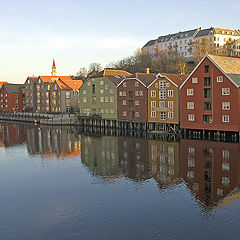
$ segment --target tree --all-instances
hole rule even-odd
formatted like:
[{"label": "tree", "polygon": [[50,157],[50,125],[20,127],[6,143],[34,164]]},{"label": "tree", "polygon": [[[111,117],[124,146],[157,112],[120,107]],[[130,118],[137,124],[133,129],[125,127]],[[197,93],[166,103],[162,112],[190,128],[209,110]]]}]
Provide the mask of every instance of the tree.
[{"label": "tree", "polygon": [[77,77],[86,77],[87,76],[87,72],[88,72],[86,68],[84,67],[80,68],[80,69],[76,74]]},{"label": "tree", "polygon": [[91,63],[89,66],[88,73],[90,73],[94,71],[100,72],[101,70],[102,72],[102,67],[100,63]]}]

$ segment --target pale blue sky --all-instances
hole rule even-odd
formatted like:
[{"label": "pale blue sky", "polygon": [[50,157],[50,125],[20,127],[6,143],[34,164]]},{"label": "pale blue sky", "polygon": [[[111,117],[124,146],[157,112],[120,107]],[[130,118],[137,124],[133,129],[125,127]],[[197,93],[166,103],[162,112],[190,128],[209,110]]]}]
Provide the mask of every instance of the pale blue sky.
[{"label": "pale blue sky", "polygon": [[207,28],[212,26],[236,29],[240,29],[240,0],[227,1],[217,0],[186,1],[138,0],[128,0],[116,1],[104,0],[100,1],[94,0],[54,0],[50,1],[44,0],[33,1],[25,0],[0,0],[0,80],[6,80],[10,82],[24,82],[28,75],[48,75],[51,71],[52,58],[55,58],[58,74],[63,75],[75,74],[82,66],[88,67],[90,62],[100,62],[103,67],[108,63],[130,55],[138,48],[142,47],[147,41],[162,35],[199,27]]}]

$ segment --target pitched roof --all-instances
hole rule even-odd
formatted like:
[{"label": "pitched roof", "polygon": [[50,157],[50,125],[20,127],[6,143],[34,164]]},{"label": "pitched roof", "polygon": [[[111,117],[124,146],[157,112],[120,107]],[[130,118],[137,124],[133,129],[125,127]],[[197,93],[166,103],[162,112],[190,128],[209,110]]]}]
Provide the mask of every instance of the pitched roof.
[{"label": "pitched roof", "polygon": [[215,32],[213,32],[214,30],[214,28],[210,27],[212,28],[204,29],[200,30],[196,35],[195,37],[199,37],[211,35]]},{"label": "pitched roof", "polygon": [[193,36],[199,31],[199,28],[195,29],[182,32],[177,33],[175,37],[175,39],[180,39],[188,37]]},{"label": "pitched roof", "polygon": [[240,74],[226,74],[228,77],[229,78],[239,87],[240,87]]},{"label": "pitched roof", "polygon": [[221,34],[235,36],[240,36],[239,32],[235,30],[222,28],[214,28],[215,35],[216,34]]},{"label": "pitched roof", "polygon": [[139,79],[147,88],[156,78],[156,74],[154,73],[148,73],[150,74],[144,73],[137,73],[133,74],[129,77],[126,79],[133,79],[131,78]]},{"label": "pitched roof", "polygon": [[82,80],[74,80],[64,79],[58,78],[60,79],[56,80],[57,83],[62,90],[78,90],[83,83]]},{"label": "pitched roof", "polygon": [[133,74],[121,69],[105,68],[103,74],[105,76],[126,76],[126,77],[131,75]]},{"label": "pitched roof", "polygon": [[187,75],[179,74],[165,73],[161,73],[161,75],[165,76],[173,82],[178,86],[181,86],[186,79],[187,79]]},{"label": "pitched roof", "polygon": [[117,86],[122,80],[126,79],[126,77],[124,76],[120,76],[116,75],[114,76],[105,76],[105,78],[109,79],[113,84]]},{"label": "pitched roof", "polygon": [[5,87],[7,92],[10,93],[21,93],[22,91],[23,86],[24,88],[24,84],[8,84],[10,83],[2,85]]},{"label": "pitched roof", "polygon": [[9,82],[5,81],[0,81],[0,88],[3,84],[7,84]]},{"label": "pitched roof", "polygon": [[43,82],[53,82],[59,79],[63,80],[63,81],[67,80],[71,80],[73,79],[69,76],[39,76],[39,78],[41,78]]}]

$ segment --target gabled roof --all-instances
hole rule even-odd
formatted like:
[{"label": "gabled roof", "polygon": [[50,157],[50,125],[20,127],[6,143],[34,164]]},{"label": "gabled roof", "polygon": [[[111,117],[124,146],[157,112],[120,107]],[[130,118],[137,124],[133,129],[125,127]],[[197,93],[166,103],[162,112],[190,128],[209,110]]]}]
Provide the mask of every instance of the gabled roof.
[{"label": "gabled roof", "polygon": [[175,39],[179,39],[186,38],[192,36],[193,36],[199,31],[198,27],[197,29],[190,30],[182,32],[177,33],[175,37]]},{"label": "gabled roof", "polygon": [[175,34],[169,34],[164,36],[160,36],[157,40],[158,43],[162,42],[173,41],[176,37],[178,33],[173,33]]},{"label": "gabled roof", "polygon": [[58,78],[60,79],[56,80],[57,84],[59,85],[60,89],[65,90],[78,90],[81,86],[83,84],[82,80],[74,80],[64,79]]},{"label": "gabled roof", "polygon": [[206,54],[194,69],[181,86],[180,88],[182,88],[188,80],[189,79],[190,79],[193,74],[203,61],[207,58],[227,77],[238,89],[240,86],[240,80],[239,82],[240,74],[240,58],[235,58],[231,57],[221,56]]},{"label": "gabled roof", "polygon": [[222,28],[214,28],[215,35],[216,34],[221,34],[235,36],[240,36],[239,32],[235,30]]},{"label": "gabled roof", "polygon": [[122,80],[126,79],[126,77],[124,76],[119,76],[115,75],[117,76],[105,76],[105,78],[106,78],[112,82],[113,84],[117,86]]},{"label": "gabled roof", "polygon": [[39,76],[40,80],[41,78],[43,82],[53,82],[59,79],[63,80],[63,81],[67,80],[71,80],[73,79],[69,76]]},{"label": "gabled roof", "polygon": [[156,74],[154,73],[148,73],[150,74],[144,73],[137,73],[133,74],[129,77],[125,79],[137,79],[146,87],[148,87],[156,78]]},{"label": "gabled roof", "polygon": [[24,86],[24,84],[8,84],[10,83],[2,85],[5,87],[7,92],[10,93],[22,93],[22,89]]},{"label": "gabled roof", "polygon": [[121,69],[105,68],[103,72],[103,76],[126,76],[126,77],[131,75],[133,74]]},{"label": "gabled roof", "polygon": [[187,78],[188,75],[179,74],[165,73],[161,73],[161,75],[165,76],[179,87],[180,87]]},{"label": "gabled roof", "polygon": [[199,37],[206,36],[214,34],[214,28],[210,27],[212,28],[204,29],[200,30],[196,35],[195,37]]},{"label": "gabled roof", "polygon": [[0,81],[0,88],[3,84],[7,84],[9,82],[5,81]]}]

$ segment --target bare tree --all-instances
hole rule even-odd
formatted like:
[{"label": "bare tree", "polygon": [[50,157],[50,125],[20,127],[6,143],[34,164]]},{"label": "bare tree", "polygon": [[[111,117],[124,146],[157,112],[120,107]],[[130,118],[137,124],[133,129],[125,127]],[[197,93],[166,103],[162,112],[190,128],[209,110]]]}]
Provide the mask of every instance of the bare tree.
[{"label": "bare tree", "polygon": [[89,66],[88,73],[95,71],[99,72],[102,71],[102,67],[100,63],[91,63]]},{"label": "bare tree", "polygon": [[80,69],[76,74],[77,77],[86,77],[87,76],[87,72],[88,72],[86,68],[84,67],[80,68]]}]

